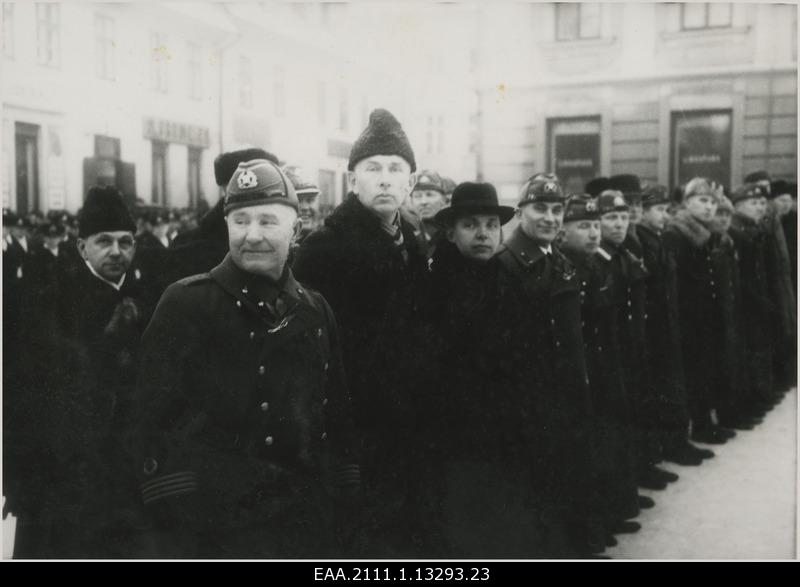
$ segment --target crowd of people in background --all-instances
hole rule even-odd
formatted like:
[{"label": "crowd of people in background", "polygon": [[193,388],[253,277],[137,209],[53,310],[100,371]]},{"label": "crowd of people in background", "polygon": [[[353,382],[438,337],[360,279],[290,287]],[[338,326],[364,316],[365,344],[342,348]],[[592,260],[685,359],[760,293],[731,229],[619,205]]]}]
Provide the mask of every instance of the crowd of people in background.
[{"label": "crowd of people in background", "polygon": [[796,381],[797,185],[755,172],[729,191],[708,178],[696,177],[672,191],[629,174],[593,178],[581,193],[567,194],[555,174],[535,173],[523,183],[515,206],[502,206],[492,183],[450,180],[431,169],[420,170],[401,124],[386,110],[376,110],[350,151],[348,195],[326,218],[321,217],[318,186],[299,169],[256,147],[221,154],[214,162],[215,178],[226,195],[206,210],[168,210],[143,204],[130,211],[114,187],[93,186],[77,216],[61,211],[3,216],[4,511],[17,516],[15,558],[209,557],[214,558],[598,558],[621,534],[639,531],[638,513],[656,503],[638,489],[662,490],[680,478],[659,463],[698,466],[715,456],[712,448],[758,426]]}]

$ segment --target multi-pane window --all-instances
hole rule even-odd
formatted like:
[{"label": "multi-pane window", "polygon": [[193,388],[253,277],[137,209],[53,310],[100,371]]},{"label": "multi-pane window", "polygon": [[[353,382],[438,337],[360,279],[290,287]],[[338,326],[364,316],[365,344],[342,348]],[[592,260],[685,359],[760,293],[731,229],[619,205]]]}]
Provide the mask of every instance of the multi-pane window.
[{"label": "multi-pane window", "polygon": [[567,41],[599,38],[601,34],[601,5],[590,3],[557,3],[555,7],[556,13],[556,41]]},{"label": "multi-pane window", "polygon": [[203,83],[202,74],[202,50],[199,45],[192,43],[188,43],[187,48],[187,67],[188,95],[190,99],[197,100],[202,100],[202,87]]},{"label": "multi-pane window", "polygon": [[250,58],[244,56],[240,56],[239,63],[239,106],[246,108],[252,108],[253,104],[253,91],[252,68],[252,63]]},{"label": "multi-pane window", "polygon": [[168,50],[167,41],[167,37],[165,33],[153,32],[151,36],[151,85],[154,90],[163,93],[167,93],[168,89],[168,65],[171,58]]},{"label": "multi-pane window", "polygon": [[114,20],[106,16],[100,15],[95,15],[95,64],[97,77],[101,79],[114,80],[116,72],[114,30]]},{"label": "multi-pane window", "polygon": [[284,68],[280,66],[276,66],[274,70],[273,87],[274,112],[276,116],[281,117],[285,116],[286,106],[285,72]]},{"label": "multi-pane window", "polygon": [[681,29],[686,30],[716,28],[726,28],[731,26],[732,22],[732,5],[725,3],[685,3],[681,5]]},{"label": "multi-pane window", "polygon": [[37,60],[39,64],[54,67],[58,67],[60,63],[60,5],[53,3],[36,3],[36,10],[37,36]]},{"label": "multi-pane window", "polygon": [[2,35],[3,54],[8,57],[13,57],[14,53],[14,4],[5,1],[2,5],[3,26]]}]

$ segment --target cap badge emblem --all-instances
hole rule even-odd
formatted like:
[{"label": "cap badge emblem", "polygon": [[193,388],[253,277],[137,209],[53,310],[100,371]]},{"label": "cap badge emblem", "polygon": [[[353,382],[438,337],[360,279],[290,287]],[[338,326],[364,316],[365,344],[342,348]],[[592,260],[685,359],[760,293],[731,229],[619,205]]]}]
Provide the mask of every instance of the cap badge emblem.
[{"label": "cap badge emblem", "polygon": [[256,187],[258,186],[258,182],[257,177],[251,170],[247,170],[240,174],[237,180],[237,184],[240,189],[246,189]]},{"label": "cap badge emblem", "polygon": [[625,201],[623,197],[621,196],[615,196],[614,201],[614,206],[617,207],[621,207],[625,206]]},{"label": "cap badge emblem", "polygon": [[430,182],[430,178],[426,176],[422,176],[419,181],[421,183],[428,183]]},{"label": "cap badge emblem", "polygon": [[596,203],[592,200],[588,200],[586,203],[585,208],[587,212],[593,212],[597,210],[597,208]]},{"label": "cap badge emblem", "polygon": [[555,182],[549,181],[551,182],[547,182],[544,186],[544,192],[547,193],[553,193],[557,192],[557,186]]}]

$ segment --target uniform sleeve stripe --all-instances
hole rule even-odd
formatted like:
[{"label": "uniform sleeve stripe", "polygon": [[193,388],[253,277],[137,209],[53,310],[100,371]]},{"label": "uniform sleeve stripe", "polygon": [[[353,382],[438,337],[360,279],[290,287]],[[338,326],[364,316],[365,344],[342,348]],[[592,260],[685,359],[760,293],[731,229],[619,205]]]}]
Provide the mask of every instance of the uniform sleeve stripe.
[{"label": "uniform sleeve stripe", "polygon": [[159,499],[176,491],[194,491],[198,488],[196,484],[184,483],[186,484],[177,484],[169,486],[157,491],[148,492],[144,492],[142,496],[144,500],[148,500]]},{"label": "uniform sleeve stripe", "polygon": [[151,488],[142,490],[142,495],[146,497],[159,494],[160,493],[171,490],[176,487],[181,486],[192,487],[196,488],[198,484],[194,481],[177,481],[172,483],[163,485],[156,488]]},{"label": "uniform sleeve stripe", "polygon": [[169,483],[177,481],[189,481],[196,482],[198,476],[192,471],[185,471],[162,476],[143,482],[141,485],[142,490],[146,490],[157,487],[166,483]]},{"label": "uniform sleeve stripe", "polygon": [[196,492],[196,486],[179,486],[171,490],[163,492],[155,495],[144,497],[142,502],[146,505],[168,497]]}]

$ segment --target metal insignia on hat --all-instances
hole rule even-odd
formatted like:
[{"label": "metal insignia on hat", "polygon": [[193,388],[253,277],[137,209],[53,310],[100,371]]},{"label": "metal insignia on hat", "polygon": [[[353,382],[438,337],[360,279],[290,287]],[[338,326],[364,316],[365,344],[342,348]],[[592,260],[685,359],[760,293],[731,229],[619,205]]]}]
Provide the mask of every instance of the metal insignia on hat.
[{"label": "metal insignia on hat", "polygon": [[590,200],[586,202],[585,208],[587,212],[592,212],[596,211],[597,207],[594,201]]},{"label": "metal insignia on hat", "polygon": [[240,174],[237,180],[237,184],[240,189],[246,189],[256,187],[258,186],[258,182],[257,177],[251,170],[247,170]]},{"label": "metal insignia on hat", "polygon": [[556,192],[557,190],[557,186],[555,182],[550,181],[545,184],[544,189],[545,193],[552,192]]},{"label": "metal insignia on hat", "polygon": [[621,196],[615,196],[614,201],[614,206],[617,207],[625,206],[625,202],[623,197]]},{"label": "metal insignia on hat", "polygon": [[424,176],[419,179],[420,183],[426,183],[430,182],[430,178],[426,176]]}]

